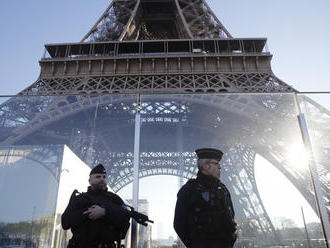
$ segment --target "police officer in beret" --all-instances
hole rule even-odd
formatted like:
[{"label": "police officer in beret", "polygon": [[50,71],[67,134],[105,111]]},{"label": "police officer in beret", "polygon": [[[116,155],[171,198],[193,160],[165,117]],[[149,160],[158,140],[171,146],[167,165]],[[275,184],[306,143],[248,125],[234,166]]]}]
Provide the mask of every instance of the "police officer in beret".
[{"label": "police officer in beret", "polygon": [[89,185],[87,192],[79,194],[78,195],[76,190],[72,195],[69,203],[65,211],[62,216],[62,226],[64,230],[71,229],[73,236],[68,245],[69,248],[111,248],[115,247],[115,241],[119,241],[124,238],[129,227],[129,221],[130,217],[128,211],[125,209],[123,200],[117,195],[108,191],[106,181],[106,171],[102,164],[99,164],[91,170],[89,178]]},{"label": "police officer in beret", "polygon": [[179,191],[177,195],[177,201],[175,211],[174,224],[174,228],[180,238],[187,248],[232,248],[236,240],[236,224],[234,220],[234,211],[230,194],[225,185],[220,182],[221,165],[220,161],[223,155],[222,151],[210,148],[203,148],[195,151],[198,157],[198,173],[196,179],[190,179]]}]

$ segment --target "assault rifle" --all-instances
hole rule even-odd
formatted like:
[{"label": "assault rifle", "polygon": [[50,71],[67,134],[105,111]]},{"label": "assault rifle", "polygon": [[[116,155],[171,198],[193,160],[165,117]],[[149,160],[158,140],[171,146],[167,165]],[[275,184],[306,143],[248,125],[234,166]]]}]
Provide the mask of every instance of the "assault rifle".
[{"label": "assault rifle", "polygon": [[[135,211],[133,207],[125,204],[124,206],[127,208],[127,212],[128,210],[131,218],[132,218],[138,223],[144,226],[148,226],[148,223],[146,222],[153,223],[155,222],[151,220],[150,220],[148,216],[143,214],[136,211]],[[125,246],[123,245],[121,245],[121,239],[120,239],[116,241],[116,248],[125,248]]]},{"label": "assault rifle", "polygon": [[155,223],[151,220],[150,221],[148,216],[138,212],[134,210],[134,208],[128,205],[124,205],[129,209],[130,215],[131,219],[132,218],[138,223],[145,226],[148,226],[148,223],[147,222],[151,223]]},{"label": "assault rifle", "polygon": [[[151,220],[150,221],[148,216],[138,212],[134,210],[134,207],[125,204],[122,206],[126,208],[126,209],[129,213],[130,217],[134,219],[136,222],[145,226],[149,225],[148,224],[147,222],[151,223],[155,223]],[[77,196],[78,195],[80,194],[78,190],[75,189],[72,194],[70,198],[70,202],[73,202]],[[91,197],[88,197],[88,201],[83,204],[89,206],[95,204],[90,198]]]}]

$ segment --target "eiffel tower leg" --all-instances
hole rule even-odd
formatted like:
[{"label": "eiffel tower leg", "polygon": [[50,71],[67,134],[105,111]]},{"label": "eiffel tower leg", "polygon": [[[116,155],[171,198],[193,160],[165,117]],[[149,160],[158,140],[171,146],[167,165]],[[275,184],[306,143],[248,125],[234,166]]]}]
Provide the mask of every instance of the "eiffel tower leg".
[{"label": "eiffel tower leg", "polygon": [[113,0],[109,6],[104,12],[102,15],[95,24],[90,30],[83,38],[81,41],[81,42],[85,42],[88,37],[97,29],[97,27],[106,16],[107,16],[115,1]]},{"label": "eiffel tower leg", "polygon": [[190,34],[195,38],[213,38],[217,37],[228,38],[232,38],[232,37],[219,20],[213,13],[204,0],[178,0],[178,2],[180,9],[179,13],[182,13],[182,18],[186,24],[188,28]]},{"label": "eiffel tower leg", "polygon": [[[262,200],[258,192],[254,172],[254,166],[256,153],[252,148],[241,145],[230,147],[225,155],[224,164],[224,182],[231,190],[234,203],[236,207],[237,220],[249,220],[248,226],[257,233],[261,233],[264,239],[276,241],[280,239],[279,238],[262,202]],[[249,230],[242,230],[243,233]]]},{"label": "eiffel tower leg", "polygon": [[136,16],[138,9],[140,5],[140,0],[137,0],[137,1],[131,16],[119,38],[119,41],[122,41],[125,36],[129,31],[129,29],[132,23]]},{"label": "eiffel tower leg", "polygon": [[91,29],[83,38],[80,42],[84,42],[88,40],[93,41],[115,40],[119,40],[119,37],[125,32],[125,28],[129,26],[128,24],[133,20],[135,10],[139,4],[140,0],[113,0],[109,6],[93,27]]},{"label": "eiffel tower leg", "polygon": [[191,33],[187,23],[185,19],[181,8],[179,4],[178,0],[175,0],[175,5],[176,3],[177,10],[180,16],[182,22],[184,26],[185,31],[188,35],[190,39],[193,39],[193,37],[192,33]]}]

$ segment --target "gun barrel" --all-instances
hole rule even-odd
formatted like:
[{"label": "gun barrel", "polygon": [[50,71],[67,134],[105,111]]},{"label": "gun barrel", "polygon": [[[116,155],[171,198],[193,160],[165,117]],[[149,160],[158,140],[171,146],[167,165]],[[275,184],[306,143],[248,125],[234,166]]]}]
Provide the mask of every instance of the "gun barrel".
[{"label": "gun barrel", "polygon": [[136,222],[145,226],[149,225],[145,222],[154,223],[154,221],[148,219],[150,218],[146,215],[138,212],[134,210],[134,208],[130,206],[126,205],[130,210],[130,214],[131,218],[133,218]]}]

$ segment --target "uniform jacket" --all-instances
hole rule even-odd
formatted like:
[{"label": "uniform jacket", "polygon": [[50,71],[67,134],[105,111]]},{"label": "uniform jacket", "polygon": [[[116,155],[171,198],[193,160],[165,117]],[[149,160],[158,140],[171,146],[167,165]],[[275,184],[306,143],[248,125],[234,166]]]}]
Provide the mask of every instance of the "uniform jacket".
[{"label": "uniform jacket", "polygon": [[234,211],[229,191],[219,180],[205,175],[199,172],[196,179],[189,180],[179,191],[177,197],[177,201],[175,210],[174,227],[178,235],[187,248],[191,247],[193,243],[208,242],[213,242],[218,243],[227,247],[231,247],[234,243],[236,239],[236,224],[234,220]]},{"label": "uniform jacket", "polygon": [[[87,192],[76,195],[75,191],[71,197],[68,205],[62,216],[62,227],[66,230],[71,228],[73,236],[69,243],[69,246],[80,248],[91,247],[101,244],[110,244],[125,237],[127,231],[129,226],[129,214],[127,210],[123,208],[123,200],[117,195],[106,190],[92,190],[90,186]],[[95,220],[89,220],[88,215],[84,215],[83,212],[93,205],[98,205],[105,209],[105,216]]]}]

